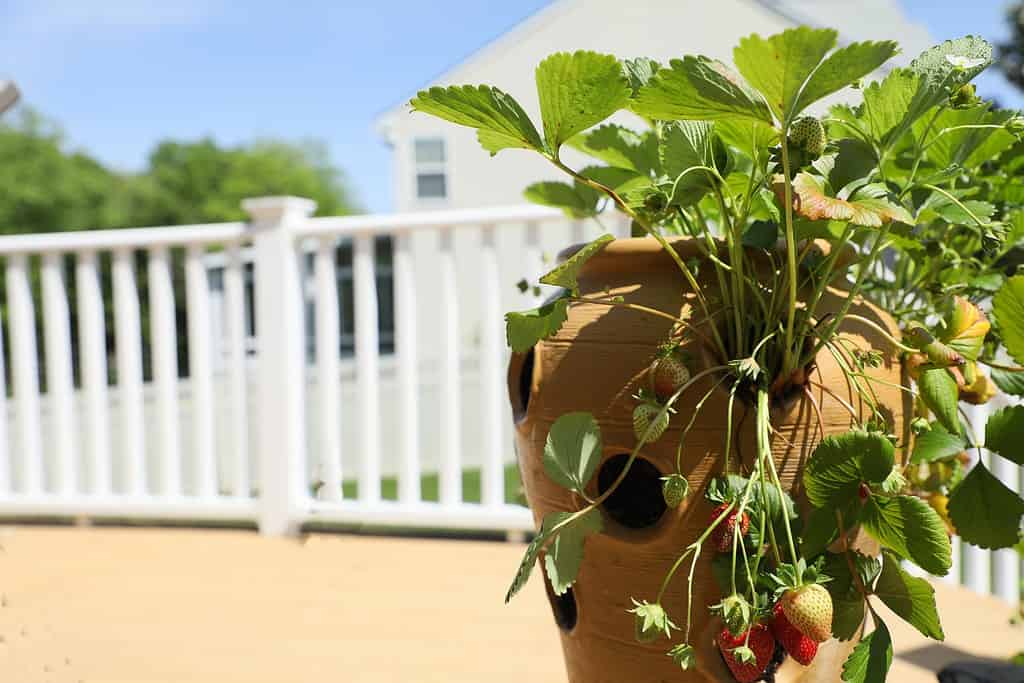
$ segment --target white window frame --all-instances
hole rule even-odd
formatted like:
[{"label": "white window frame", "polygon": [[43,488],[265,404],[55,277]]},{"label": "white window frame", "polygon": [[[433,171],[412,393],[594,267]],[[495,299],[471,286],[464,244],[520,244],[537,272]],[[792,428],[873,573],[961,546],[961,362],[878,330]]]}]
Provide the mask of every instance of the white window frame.
[{"label": "white window frame", "polygon": [[[447,137],[442,135],[420,135],[413,138],[409,153],[411,158],[412,175],[411,180],[411,193],[414,203],[420,206],[442,206],[447,205],[451,202],[452,190],[450,169],[451,163],[451,146]],[[444,179],[445,193],[444,197],[420,197],[419,192],[419,175],[428,174],[441,174]],[[416,150],[417,142],[436,142],[441,142],[444,160],[440,162],[419,162],[416,157]]]}]

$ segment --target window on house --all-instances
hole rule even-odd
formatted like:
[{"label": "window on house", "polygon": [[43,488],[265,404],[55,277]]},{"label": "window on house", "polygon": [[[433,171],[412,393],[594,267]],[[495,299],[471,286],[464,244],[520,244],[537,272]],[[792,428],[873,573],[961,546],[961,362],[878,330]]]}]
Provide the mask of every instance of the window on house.
[{"label": "window on house", "polygon": [[416,192],[417,199],[426,200],[435,200],[447,198],[448,194],[446,168],[446,152],[444,140],[439,138],[423,138],[414,141],[414,157]]}]

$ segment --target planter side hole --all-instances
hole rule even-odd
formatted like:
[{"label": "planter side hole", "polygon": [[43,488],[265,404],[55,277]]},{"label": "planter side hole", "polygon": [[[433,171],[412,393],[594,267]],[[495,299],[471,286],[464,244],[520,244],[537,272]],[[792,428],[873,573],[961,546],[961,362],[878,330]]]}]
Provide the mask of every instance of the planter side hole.
[{"label": "planter side hole", "polygon": [[[603,510],[612,520],[629,529],[643,529],[655,525],[667,510],[662,493],[661,471],[649,461],[641,457],[637,457],[623,480],[602,505]],[[629,454],[619,454],[611,457],[604,462],[598,473],[598,491],[603,495],[612,485],[623,471],[629,459]]]},{"label": "planter side hole", "polygon": [[563,631],[570,632],[575,628],[578,618],[578,609],[573,588],[569,587],[566,592],[561,595],[555,594],[549,578],[543,566],[544,561],[542,557],[540,563],[546,592],[556,625]]},{"label": "planter side hole", "polygon": [[513,419],[517,424],[524,419],[528,410],[531,397],[533,376],[535,364],[535,349],[531,348],[523,354],[513,354],[509,369],[508,385],[513,412]]}]

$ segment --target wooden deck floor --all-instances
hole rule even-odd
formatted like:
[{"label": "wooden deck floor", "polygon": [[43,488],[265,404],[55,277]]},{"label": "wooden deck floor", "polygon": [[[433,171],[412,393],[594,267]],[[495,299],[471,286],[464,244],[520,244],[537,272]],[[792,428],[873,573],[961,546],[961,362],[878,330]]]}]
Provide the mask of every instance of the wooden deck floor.
[{"label": "wooden deck floor", "polygon": [[[6,527],[0,530],[0,680],[4,683],[297,683],[331,681],[348,683],[433,682],[458,683],[555,682],[565,680],[557,638],[540,582],[534,581],[509,607],[501,603],[502,592],[523,548],[518,544],[319,535],[296,540],[268,539],[246,531],[90,528]],[[946,644],[929,643],[908,628],[893,628],[899,648],[890,682],[935,681],[932,672],[950,660],[968,656],[1001,658],[1024,646],[1024,632],[1007,626],[1008,608],[1000,602],[941,586],[938,597],[945,611]]]}]

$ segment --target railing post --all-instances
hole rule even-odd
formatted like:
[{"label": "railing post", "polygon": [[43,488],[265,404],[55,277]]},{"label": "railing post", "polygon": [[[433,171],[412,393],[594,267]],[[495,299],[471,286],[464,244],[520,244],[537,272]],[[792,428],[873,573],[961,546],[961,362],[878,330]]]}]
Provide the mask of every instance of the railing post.
[{"label": "railing post", "polygon": [[269,535],[283,535],[297,532],[302,520],[302,504],[309,496],[306,490],[305,461],[304,393],[305,389],[304,333],[299,260],[294,229],[313,213],[316,204],[311,200],[294,197],[267,197],[243,200],[242,207],[250,215],[255,259],[255,301],[258,375],[258,444],[260,479],[259,527],[262,533]]}]

